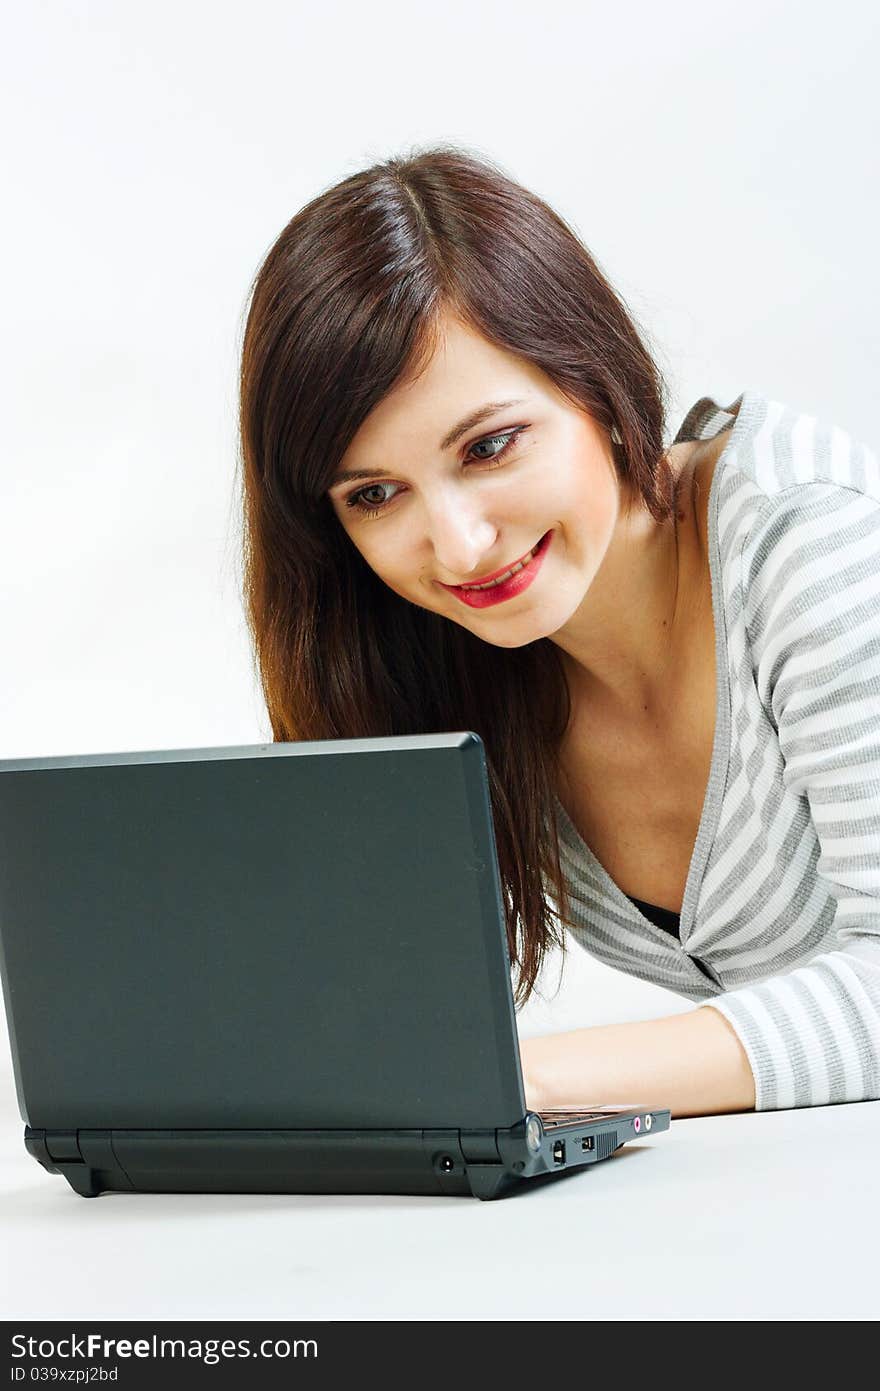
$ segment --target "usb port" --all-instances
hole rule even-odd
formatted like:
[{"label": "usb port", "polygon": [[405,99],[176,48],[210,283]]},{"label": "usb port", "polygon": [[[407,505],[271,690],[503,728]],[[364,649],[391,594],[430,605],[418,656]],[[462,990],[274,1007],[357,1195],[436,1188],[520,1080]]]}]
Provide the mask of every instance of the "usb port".
[{"label": "usb port", "polygon": [[553,1146],[552,1152],[554,1163],[561,1164],[565,1162],[565,1145],[563,1141],[557,1140]]},{"label": "usb port", "polygon": [[594,1136],[586,1136],[582,1138],[582,1150],[588,1152],[594,1150]]}]

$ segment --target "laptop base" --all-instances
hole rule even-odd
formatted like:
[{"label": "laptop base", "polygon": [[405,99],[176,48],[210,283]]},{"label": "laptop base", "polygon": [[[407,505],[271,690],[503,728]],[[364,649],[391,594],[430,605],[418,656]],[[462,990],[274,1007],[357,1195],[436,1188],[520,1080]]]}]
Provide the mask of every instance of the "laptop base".
[{"label": "laptop base", "polygon": [[[635,1138],[631,1117],[623,1116],[547,1134],[537,1154],[526,1143],[525,1121],[506,1130],[471,1132],[452,1129],[419,1129],[392,1131],[344,1130],[169,1130],[99,1129],[49,1130],[25,1126],[24,1147],[48,1172],[62,1175],[78,1195],[93,1198],[106,1191],[129,1192],[407,1194],[429,1196],[472,1196],[486,1201],[506,1195],[530,1178],[590,1165],[608,1157],[628,1139]],[[669,1112],[654,1112],[656,1130],[668,1129]]]}]

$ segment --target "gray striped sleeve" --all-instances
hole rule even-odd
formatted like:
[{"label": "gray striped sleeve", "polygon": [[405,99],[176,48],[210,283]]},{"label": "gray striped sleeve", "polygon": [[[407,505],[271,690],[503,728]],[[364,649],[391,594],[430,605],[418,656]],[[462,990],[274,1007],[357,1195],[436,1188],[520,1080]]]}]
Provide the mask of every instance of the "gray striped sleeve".
[{"label": "gray striped sleeve", "polygon": [[722,1012],[741,1039],[755,1076],[757,1111],[880,1098],[880,498],[858,488],[814,478],[783,489],[764,502],[742,552],[742,594],[756,690],[778,737],[787,788],[807,801],[821,850],[816,869],[835,899],[836,950],[824,951],[796,969],[720,994],[703,1003]]}]

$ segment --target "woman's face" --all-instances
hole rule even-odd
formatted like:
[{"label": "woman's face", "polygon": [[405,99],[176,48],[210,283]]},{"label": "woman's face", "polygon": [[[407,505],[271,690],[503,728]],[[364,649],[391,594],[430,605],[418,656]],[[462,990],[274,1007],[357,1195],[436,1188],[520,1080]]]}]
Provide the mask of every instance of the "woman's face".
[{"label": "woman's face", "polygon": [[[619,514],[620,490],[607,433],[565,399],[541,370],[485,340],[457,319],[447,318],[440,346],[419,380],[399,384],[366,418],[350,444],[328,493],[339,521],[370,568],[399,596],[456,622],[490,644],[513,648],[556,633],[578,610],[608,548]],[[515,565],[546,538],[534,564],[526,567],[510,584],[481,591],[486,597],[466,602],[457,586],[481,582]],[[491,404],[479,422],[473,417]],[[459,435],[456,426],[472,418]]]}]

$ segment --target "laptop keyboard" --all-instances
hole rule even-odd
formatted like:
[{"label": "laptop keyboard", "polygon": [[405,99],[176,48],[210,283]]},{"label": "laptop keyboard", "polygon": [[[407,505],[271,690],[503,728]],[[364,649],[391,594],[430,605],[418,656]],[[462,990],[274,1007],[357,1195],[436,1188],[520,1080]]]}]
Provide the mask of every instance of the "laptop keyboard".
[{"label": "laptop keyboard", "polygon": [[619,1108],[608,1107],[604,1109],[593,1111],[587,1111],[555,1109],[551,1111],[540,1111],[536,1113],[540,1118],[545,1129],[551,1129],[560,1125],[579,1124],[586,1121],[609,1119],[613,1115],[620,1113]]}]

